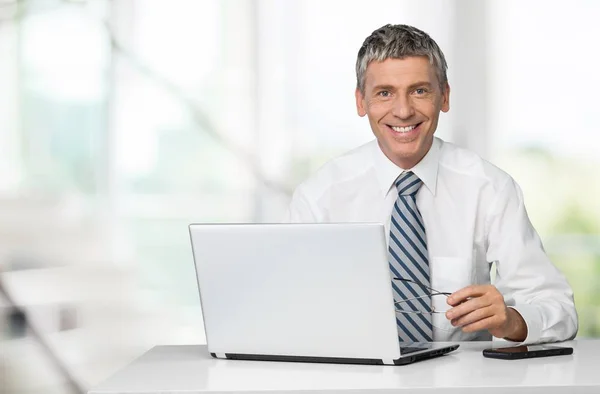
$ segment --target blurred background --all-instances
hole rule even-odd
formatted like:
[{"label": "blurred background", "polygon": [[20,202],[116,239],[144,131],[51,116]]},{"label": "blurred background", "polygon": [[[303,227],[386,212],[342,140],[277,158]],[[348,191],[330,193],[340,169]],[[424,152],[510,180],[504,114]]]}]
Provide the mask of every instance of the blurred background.
[{"label": "blurred background", "polygon": [[354,98],[356,54],[365,37],[385,23],[408,23],[427,31],[444,50],[449,66],[452,111],[442,115],[437,136],[472,149],[510,173],[522,185],[529,214],[551,258],[572,284],[580,317],[579,337],[600,337],[600,128],[597,121],[599,84],[597,40],[600,35],[600,2],[589,0],[532,1],[424,0],[405,1],[291,0],[0,0],[0,393],[78,393],[103,380],[144,351],[157,344],[205,343],[187,225],[192,222],[279,222],[295,186],[331,158],[373,138],[366,120],[356,116]]}]

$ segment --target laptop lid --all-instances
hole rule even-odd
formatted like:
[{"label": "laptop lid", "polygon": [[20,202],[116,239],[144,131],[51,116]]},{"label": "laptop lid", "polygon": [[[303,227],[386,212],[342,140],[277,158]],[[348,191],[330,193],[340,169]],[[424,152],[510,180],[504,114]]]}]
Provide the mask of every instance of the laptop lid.
[{"label": "laptop lid", "polygon": [[333,223],[321,224],[193,224],[189,226],[209,352],[219,354],[229,353],[242,354],[340,358],[395,359],[400,357],[396,320],[383,224]]}]

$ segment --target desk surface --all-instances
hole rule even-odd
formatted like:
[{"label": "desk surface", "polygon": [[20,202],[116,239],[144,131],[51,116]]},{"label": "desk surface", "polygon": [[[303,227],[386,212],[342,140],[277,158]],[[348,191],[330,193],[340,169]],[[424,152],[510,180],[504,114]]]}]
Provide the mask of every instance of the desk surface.
[{"label": "desk surface", "polygon": [[210,358],[205,345],[173,346],[156,346],[106,381],[91,390],[88,394],[125,393],[228,393],[232,392],[255,393],[279,392],[308,394],[307,392],[330,393],[389,393],[403,390],[421,393],[481,393],[484,387],[486,393],[600,393],[600,340],[579,340],[558,344],[574,347],[574,355],[508,361],[484,358],[480,351],[491,346],[491,342],[463,342],[458,350],[444,356],[404,366],[376,366],[221,360]]}]

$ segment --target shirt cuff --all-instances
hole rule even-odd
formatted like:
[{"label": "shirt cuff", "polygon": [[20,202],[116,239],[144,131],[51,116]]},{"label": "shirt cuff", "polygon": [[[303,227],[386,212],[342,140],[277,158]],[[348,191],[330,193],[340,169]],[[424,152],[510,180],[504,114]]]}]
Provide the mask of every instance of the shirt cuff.
[{"label": "shirt cuff", "polygon": [[516,342],[508,340],[508,342],[516,344],[515,346],[522,345],[528,345],[538,343],[542,335],[542,317],[538,308],[532,305],[526,304],[522,304],[509,307],[519,312],[525,323],[527,328],[527,336],[523,342]]}]

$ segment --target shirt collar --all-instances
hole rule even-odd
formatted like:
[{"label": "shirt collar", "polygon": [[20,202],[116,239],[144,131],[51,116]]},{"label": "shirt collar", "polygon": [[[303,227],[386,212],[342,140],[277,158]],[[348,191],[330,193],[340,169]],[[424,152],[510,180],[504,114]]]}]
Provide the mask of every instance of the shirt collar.
[{"label": "shirt collar", "polygon": [[422,160],[415,165],[412,169],[403,169],[399,167],[390,160],[387,157],[382,151],[377,141],[375,141],[373,152],[374,156],[374,165],[381,191],[384,196],[389,192],[398,176],[405,171],[409,170],[416,174],[423,182],[423,183],[431,192],[434,196],[436,193],[437,178],[438,172],[439,156],[441,144],[441,140],[434,136],[432,146]]}]

